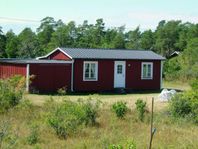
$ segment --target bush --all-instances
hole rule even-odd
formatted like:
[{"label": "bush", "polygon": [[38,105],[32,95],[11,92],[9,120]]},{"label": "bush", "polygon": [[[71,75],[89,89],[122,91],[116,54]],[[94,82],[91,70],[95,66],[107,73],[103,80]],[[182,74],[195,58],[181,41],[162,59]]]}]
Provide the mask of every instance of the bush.
[{"label": "bush", "polygon": [[52,106],[52,110],[49,112],[48,117],[48,122],[50,126],[54,129],[57,135],[61,138],[67,138],[67,136],[71,135],[77,132],[77,129],[84,124],[86,125],[90,124],[93,125],[96,123],[96,119],[98,115],[97,112],[98,105],[95,105],[89,101],[85,102],[79,101],[78,102],[64,101],[64,103],[63,104],[59,104],[55,106]]},{"label": "bush", "polygon": [[57,90],[58,95],[61,95],[62,96],[67,94],[67,87],[63,87]]},{"label": "bush", "polygon": [[32,125],[30,128],[30,133],[28,137],[27,136],[27,141],[29,145],[33,145],[37,143],[39,139],[38,132],[38,125]]},{"label": "bush", "polygon": [[175,117],[189,117],[196,123],[198,123],[198,91],[193,91],[193,90],[191,91],[187,91],[183,93],[178,94],[172,98],[172,99],[170,103],[170,110],[171,114]]},{"label": "bush", "polygon": [[80,101],[78,102],[81,102],[83,110],[85,111],[85,115],[84,122],[85,120],[85,125],[92,125],[92,126],[96,124],[96,119],[98,116],[98,111],[100,103],[100,101],[95,101],[97,102],[93,101],[90,97],[86,102]]},{"label": "bush", "polygon": [[115,112],[117,117],[119,118],[123,118],[125,115],[128,109],[125,102],[119,101],[115,103],[112,105],[113,112],[114,111]]},{"label": "bush", "polygon": [[198,90],[198,79],[195,79],[190,82],[190,83],[192,90]]},{"label": "bush", "polygon": [[109,149],[123,149],[122,145],[117,145],[113,144],[109,146]]},{"label": "bush", "polygon": [[12,107],[13,107],[19,103],[19,102],[22,98],[24,91],[25,83],[25,79],[19,76],[15,76],[15,77],[9,79],[1,80],[0,81],[0,111],[1,113],[6,111]]},{"label": "bush", "polygon": [[2,144],[5,139],[8,135],[9,134],[8,129],[8,124],[9,126],[8,122],[3,121],[3,123],[1,120],[0,125],[0,149],[2,146]]},{"label": "bush", "polygon": [[146,102],[142,101],[144,100],[138,99],[135,104],[136,104],[136,109],[138,113],[138,116],[141,121],[143,121],[144,117],[144,114],[146,110],[145,107],[146,109]]},{"label": "bush", "polygon": [[[136,145],[133,139],[132,141],[128,141],[126,144],[122,145],[121,144],[115,145],[116,144],[109,145],[109,148],[107,149],[136,149]],[[124,146],[126,147],[123,147]]]},{"label": "bush", "polygon": [[57,106],[54,110],[55,111],[51,111],[48,118],[48,122],[50,125],[55,131],[57,135],[61,138],[65,138],[69,135],[73,133],[75,133],[76,130],[78,125],[80,125],[82,122],[82,118],[84,114],[84,112],[80,106],[75,103],[68,101],[66,101],[62,104]]},{"label": "bush", "polygon": [[189,114],[191,113],[191,104],[190,100],[184,97],[184,94],[178,94],[174,96],[171,100],[170,104],[170,108],[171,114],[175,117],[184,117]]}]

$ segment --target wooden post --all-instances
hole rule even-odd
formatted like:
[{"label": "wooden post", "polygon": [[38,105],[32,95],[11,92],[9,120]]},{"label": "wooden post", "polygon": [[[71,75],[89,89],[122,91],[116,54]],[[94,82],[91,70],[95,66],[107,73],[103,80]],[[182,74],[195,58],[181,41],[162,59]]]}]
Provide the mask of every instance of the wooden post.
[{"label": "wooden post", "polygon": [[151,125],[150,130],[150,138],[149,149],[151,149],[152,148],[152,144],[153,136],[155,132],[155,130],[153,128],[153,116],[154,102],[154,97],[152,97],[152,103],[151,112],[151,116],[150,127]]}]

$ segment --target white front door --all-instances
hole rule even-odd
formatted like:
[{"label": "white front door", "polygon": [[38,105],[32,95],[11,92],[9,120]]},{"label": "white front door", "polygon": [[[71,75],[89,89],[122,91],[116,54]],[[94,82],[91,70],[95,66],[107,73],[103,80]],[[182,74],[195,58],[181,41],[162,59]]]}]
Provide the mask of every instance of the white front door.
[{"label": "white front door", "polygon": [[114,88],[125,88],[125,74],[126,68],[125,63],[126,65],[125,61],[115,61],[114,66]]}]

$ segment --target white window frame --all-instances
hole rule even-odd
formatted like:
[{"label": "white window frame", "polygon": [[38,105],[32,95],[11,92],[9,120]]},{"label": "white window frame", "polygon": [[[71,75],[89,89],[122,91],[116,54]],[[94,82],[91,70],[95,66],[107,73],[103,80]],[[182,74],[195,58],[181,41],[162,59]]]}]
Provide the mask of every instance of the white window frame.
[{"label": "white window frame", "polygon": [[[98,81],[98,62],[96,61],[84,61],[83,68],[83,81]],[[85,64],[95,64],[95,71],[96,75],[95,73],[96,77],[95,79],[86,79],[85,76]]]},{"label": "white window frame", "polygon": [[[152,80],[153,78],[153,62],[142,62],[141,69],[141,79],[144,80]],[[150,78],[146,77],[146,79],[143,75],[143,66],[146,65],[150,65],[151,67],[151,77]]]}]

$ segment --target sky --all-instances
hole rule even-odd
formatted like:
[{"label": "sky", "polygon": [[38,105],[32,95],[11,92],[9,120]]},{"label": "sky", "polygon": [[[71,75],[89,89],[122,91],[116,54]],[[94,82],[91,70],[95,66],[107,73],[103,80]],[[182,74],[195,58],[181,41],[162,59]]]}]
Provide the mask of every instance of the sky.
[{"label": "sky", "polygon": [[139,25],[141,30],[151,29],[154,30],[158,24],[159,21],[164,20],[181,20],[184,22],[198,23],[198,0],[0,0],[0,25],[4,33],[11,29],[17,34],[22,31],[26,27],[30,27],[35,31],[40,24],[40,20],[47,16],[53,17],[55,20],[62,19],[63,23],[67,23],[70,21],[75,21],[77,25],[82,23],[84,20],[88,20],[90,24],[91,23],[95,23],[95,20],[99,18],[103,18],[106,26],[109,27],[117,27],[125,25],[127,30],[134,29]]}]

